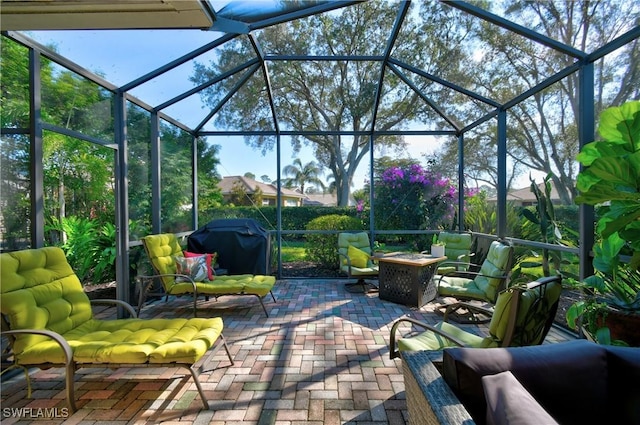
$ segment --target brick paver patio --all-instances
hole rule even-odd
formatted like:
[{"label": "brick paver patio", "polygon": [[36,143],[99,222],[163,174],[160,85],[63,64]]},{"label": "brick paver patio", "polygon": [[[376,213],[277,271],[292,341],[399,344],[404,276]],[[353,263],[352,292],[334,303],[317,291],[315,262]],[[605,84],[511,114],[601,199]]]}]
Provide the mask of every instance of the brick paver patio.
[{"label": "brick paver patio", "polygon": [[[401,359],[389,360],[388,348],[390,327],[395,320],[408,315],[434,324],[439,318],[428,305],[419,310],[380,300],[376,294],[353,294],[344,290],[344,281],[330,280],[297,279],[279,281],[274,290],[276,304],[267,296],[264,301],[271,317],[266,317],[256,300],[248,297],[226,297],[199,303],[200,315],[222,316],[225,324],[224,334],[235,362],[231,367],[222,347],[209,353],[202,364],[201,381],[212,409],[205,411],[190,373],[183,369],[149,368],[111,370],[91,368],[79,370],[76,377],[77,412],[66,418],[63,369],[36,370],[32,372],[32,398],[28,400],[26,381],[21,373],[2,380],[2,423],[101,424],[183,423],[229,425],[239,424],[278,425],[314,424],[406,424],[407,417]],[[140,317],[190,317],[192,305],[188,298],[171,298],[147,304]],[[559,329],[552,329],[546,342],[558,342],[572,337]]]}]

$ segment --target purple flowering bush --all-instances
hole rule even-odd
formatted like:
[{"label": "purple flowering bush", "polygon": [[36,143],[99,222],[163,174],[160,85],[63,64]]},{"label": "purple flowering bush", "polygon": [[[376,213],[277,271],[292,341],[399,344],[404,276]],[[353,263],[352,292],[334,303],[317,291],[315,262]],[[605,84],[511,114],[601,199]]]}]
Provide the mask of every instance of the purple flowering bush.
[{"label": "purple flowering bush", "polygon": [[[457,192],[450,180],[417,164],[413,164],[406,166],[393,166],[385,169],[377,176],[374,185],[374,206],[376,225],[377,229],[410,230],[449,228],[454,220],[457,201]],[[427,246],[416,246],[416,249],[423,249]],[[356,207],[363,209],[363,204]]]}]

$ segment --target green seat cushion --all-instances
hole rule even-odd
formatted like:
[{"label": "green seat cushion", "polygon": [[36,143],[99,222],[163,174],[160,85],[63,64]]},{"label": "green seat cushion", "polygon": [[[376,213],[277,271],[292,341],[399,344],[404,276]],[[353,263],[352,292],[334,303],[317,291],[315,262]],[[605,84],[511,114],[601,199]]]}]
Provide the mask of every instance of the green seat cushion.
[{"label": "green seat cushion", "polygon": [[447,296],[478,300],[483,301],[490,301],[484,291],[476,285],[475,281],[464,277],[448,276],[444,276],[439,280],[438,293],[441,296]]},{"label": "green seat cushion", "polygon": [[[406,338],[402,338],[397,341],[399,351],[440,350],[449,347],[457,346],[448,339],[432,331],[428,330],[415,336]],[[446,322],[438,322],[435,327],[460,340],[467,346],[474,347],[487,347],[495,345],[489,338],[485,338],[465,331],[453,325]]]},{"label": "green seat cushion", "polygon": [[[276,282],[275,276],[258,275],[254,275],[247,283],[245,287],[244,292],[260,296],[264,296],[270,293],[274,286]],[[233,276],[228,276],[229,278],[233,278]]]},{"label": "green seat cushion", "polygon": [[[241,275],[228,275],[218,276],[211,282],[196,282],[197,290],[199,294],[212,295],[251,294],[261,296],[267,295],[273,288],[276,282],[276,276],[243,274]],[[193,293],[193,285],[189,282],[182,282],[174,284],[168,293],[171,295],[179,295]]]},{"label": "green seat cushion", "polygon": [[[370,267],[361,268],[355,267],[351,267],[351,268],[350,272],[352,276],[369,276],[378,275],[379,271],[378,266],[373,265]],[[345,273],[349,273],[348,267],[344,266],[342,269]]]},{"label": "green seat cushion", "polygon": [[494,241],[490,246],[487,257],[483,263],[479,272],[480,276],[475,278],[476,285],[485,293],[488,300],[495,300],[500,287],[505,281],[504,277],[508,272],[507,268],[511,255],[511,247],[507,245],[503,244],[498,241]]},{"label": "green seat cushion", "polygon": [[445,265],[437,268],[437,272],[435,272],[439,275],[443,275],[452,273],[456,271],[457,270],[456,266],[448,266],[446,265],[447,263],[446,262],[441,264],[445,264]]},{"label": "green seat cushion", "polygon": [[[223,326],[222,318],[133,319],[109,320],[91,320],[62,335],[73,349],[73,359],[79,363],[129,363],[134,364],[157,363],[184,363],[191,364],[199,360],[216,341],[222,332]],[[62,351],[56,343],[48,340],[29,347],[18,355],[18,360],[23,364],[63,363],[64,359]]]}]

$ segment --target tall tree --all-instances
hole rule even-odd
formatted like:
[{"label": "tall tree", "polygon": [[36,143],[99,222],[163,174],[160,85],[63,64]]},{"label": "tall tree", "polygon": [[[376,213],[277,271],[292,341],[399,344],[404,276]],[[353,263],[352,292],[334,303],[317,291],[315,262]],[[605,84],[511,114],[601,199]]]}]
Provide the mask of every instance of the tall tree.
[{"label": "tall tree", "polygon": [[[511,109],[508,115],[508,153],[513,169],[512,179],[520,173],[536,170],[546,175],[551,174],[553,183],[563,203],[570,204],[575,196],[575,181],[577,170],[579,101],[579,74],[574,73],[545,90],[537,93]],[[541,34],[584,52],[590,53],[628,31],[640,21],[640,5],[636,2],[572,0],[536,2],[520,0],[508,0],[502,3],[489,3],[493,8],[504,7],[499,13],[515,22],[524,23]],[[500,29],[489,23],[483,23],[475,36],[484,53],[482,58],[469,74],[472,83],[481,94],[503,103],[528,90],[548,77],[573,64],[575,58]],[[603,108],[640,96],[640,52],[638,39],[595,63],[595,108],[597,117]],[[465,172],[477,180],[495,184],[495,126],[486,126],[465,138],[470,159],[465,165]],[[453,160],[458,154],[457,141],[451,140],[439,154],[445,162]]]},{"label": "tall tree", "polygon": [[[109,149],[46,130],[43,137],[44,206],[46,219],[54,217],[58,222],[71,215],[96,218],[106,222],[113,218],[113,152]],[[75,73],[55,65],[49,60],[41,60],[42,101],[42,121],[71,129],[109,141],[113,136],[110,108],[111,104],[109,93]],[[27,49],[10,40],[2,38],[2,126],[12,128],[28,127],[29,120],[28,59]],[[1,190],[5,199],[10,199],[11,211],[20,206],[20,222],[12,223],[10,211],[3,212],[3,221],[12,227],[24,227],[24,217],[28,215],[27,205],[11,198],[16,194],[24,199],[31,183],[23,158],[28,160],[28,138],[22,137],[3,139],[2,144],[3,181]]]},{"label": "tall tree", "polygon": [[314,161],[304,164],[302,162],[298,157],[292,163],[284,167],[283,172],[285,176],[291,176],[283,179],[283,184],[287,187],[298,187],[301,193],[305,193],[305,184],[313,184],[318,186],[324,190],[325,185],[320,178],[322,174],[322,170]]},{"label": "tall tree", "polygon": [[[322,130],[331,134],[307,134],[292,137],[293,148],[297,153],[303,144],[312,147],[318,165],[330,171],[337,190],[338,205],[347,205],[354,174],[371,149],[370,136],[359,134],[346,136],[338,132],[382,130],[406,128],[425,106],[416,93],[390,70],[386,68],[380,103],[375,122],[373,108],[382,67],[380,61],[339,59],[335,60],[293,60],[269,62],[268,70],[280,126],[298,130]],[[399,9],[396,2],[360,2],[335,12],[300,19],[262,30],[255,38],[263,52],[275,55],[382,56]],[[416,13],[407,14],[395,48],[396,54],[411,59],[411,65],[427,70],[437,69],[449,74],[464,62],[450,59],[458,57],[435,45],[425,29],[430,24],[434,30],[442,29],[443,13],[441,7],[436,16],[427,15],[427,21],[418,23]],[[214,119],[217,127],[246,130],[274,130],[274,125],[262,75],[258,71],[247,82],[218,112]],[[217,53],[216,60],[208,65],[196,64],[191,80],[200,85],[245,62],[256,54],[248,38],[239,38],[222,46]],[[238,83],[239,77],[226,79],[203,92],[203,100],[214,109],[225,98],[229,89]],[[272,149],[276,139],[270,136],[244,136],[247,144],[263,151]],[[375,149],[402,148],[405,142],[398,136],[386,136],[375,139]],[[451,33],[452,51],[458,49],[465,34],[461,30]],[[418,87],[425,88],[428,82],[419,82]],[[420,3],[416,7],[432,7],[428,4]]]},{"label": "tall tree", "polygon": [[[29,173],[29,141],[27,137],[6,135],[4,133],[0,139],[0,193],[1,198],[0,219],[4,228],[1,236],[2,242],[8,249],[19,249],[21,242],[29,239],[29,222],[24,218],[29,216],[30,205],[29,188],[30,184]],[[15,42],[3,39],[0,45],[0,65],[2,69],[0,73],[0,123],[3,128],[27,128],[29,124],[29,90],[28,59],[27,49]]]}]

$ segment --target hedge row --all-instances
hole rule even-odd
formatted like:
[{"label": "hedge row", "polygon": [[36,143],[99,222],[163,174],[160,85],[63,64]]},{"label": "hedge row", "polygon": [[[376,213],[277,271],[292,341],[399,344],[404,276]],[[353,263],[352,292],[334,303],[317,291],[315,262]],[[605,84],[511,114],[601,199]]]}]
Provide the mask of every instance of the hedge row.
[{"label": "hedge row", "polygon": [[[288,207],[282,208],[282,229],[287,230],[305,230],[310,222],[316,218],[328,215],[337,215],[353,217],[359,219],[361,213],[357,212],[354,207],[329,207],[304,206],[300,207]],[[228,218],[248,218],[255,219],[266,229],[274,232],[277,228],[277,209],[273,206],[257,207],[242,206],[240,207],[226,207],[211,209],[201,214],[199,218],[200,227],[215,219]],[[366,222],[362,222],[363,229],[368,226],[368,219]]]},{"label": "hedge row", "polygon": [[[363,229],[369,229],[368,211],[358,212],[355,207],[329,207],[303,206],[301,207],[288,207],[282,208],[282,230],[296,230],[301,231],[307,229],[307,225],[316,218],[328,215],[338,215],[352,217],[359,219]],[[252,218],[259,222],[266,229],[274,232],[277,228],[277,208],[272,206],[254,207],[226,207],[211,209],[202,213],[199,218],[199,225],[203,226],[214,219],[229,218]],[[577,230],[579,222],[578,207],[574,205],[568,206],[555,206],[556,218],[567,228]],[[533,210],[533,207],[526,207]]]}]

